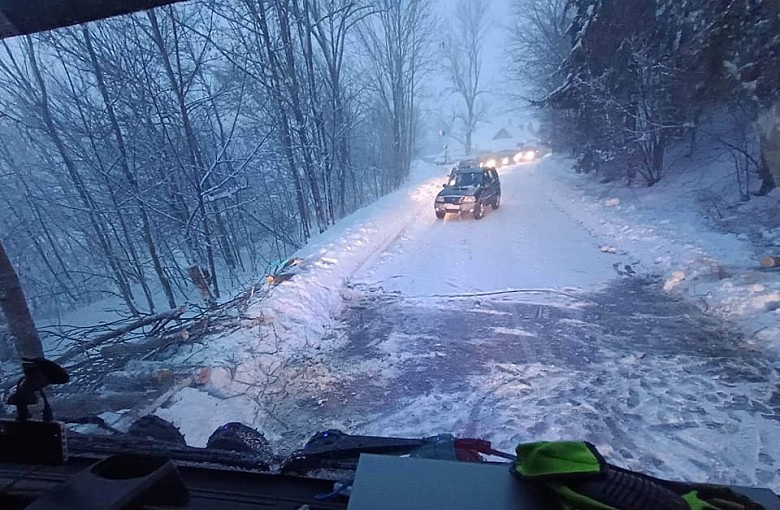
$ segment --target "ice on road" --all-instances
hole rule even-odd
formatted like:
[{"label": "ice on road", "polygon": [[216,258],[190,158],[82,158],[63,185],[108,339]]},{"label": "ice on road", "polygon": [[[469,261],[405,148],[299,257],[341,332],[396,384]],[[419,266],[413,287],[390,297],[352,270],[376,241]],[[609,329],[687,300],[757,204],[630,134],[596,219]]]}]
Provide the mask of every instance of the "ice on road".
[{"label": "ice on road", "polygon": [[385,291],[398,291],[406,295],[488,292],[515,289],[586,287],[602,284],[616,274],[612,266],[614,261],[604,256],[594,238],[552,205],[533,177],[534,165],[507,167],[501,170],[502,192],[501,206],[497,211],[490,208],[484,218],[478,221],[469,216],[447,215],[444,220],[437,220],[433,212],[434,193],[430,194],[430,209],[423,212],[396,243],[373,264],[355,276],[356,281],[380,284]]}]

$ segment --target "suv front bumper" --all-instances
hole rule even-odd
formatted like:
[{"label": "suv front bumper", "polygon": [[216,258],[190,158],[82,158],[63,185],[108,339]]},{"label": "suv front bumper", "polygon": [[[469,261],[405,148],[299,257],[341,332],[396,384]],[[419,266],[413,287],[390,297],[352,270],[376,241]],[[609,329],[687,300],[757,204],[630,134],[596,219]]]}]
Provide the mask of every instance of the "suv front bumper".
[{"label": "suv front bumper", "polygon": [[456,213],[471,213],[475,210],[476,202],[470,202],[468,203],[455,204],[445,203],[435,203],[435,212]]}]

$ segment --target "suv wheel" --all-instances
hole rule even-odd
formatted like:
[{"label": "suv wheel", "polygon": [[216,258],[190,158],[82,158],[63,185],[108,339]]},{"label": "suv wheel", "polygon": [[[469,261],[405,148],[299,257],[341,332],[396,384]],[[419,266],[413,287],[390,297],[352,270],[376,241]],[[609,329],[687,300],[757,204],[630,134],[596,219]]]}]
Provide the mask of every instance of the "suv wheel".
[{"label": "suv wheel", "polygon": [[435,214],[438,219],[442,219],[444,218],[446,213],[443,211],[435,211]]},{"label": "suv wheel", "polygon": [[499,208],[500,207],[500,203],[501,197],[500,193],[498,194],[497,194],[495,199],[492,205],[492,208],[495,210]]},{"label": "suv wheel", "polygon": [[478,220],[483,218],[484,214],[484,209],[483,205],[481,201],[479,201],[475,206],[475,208],[473,214],[475,219]]}]

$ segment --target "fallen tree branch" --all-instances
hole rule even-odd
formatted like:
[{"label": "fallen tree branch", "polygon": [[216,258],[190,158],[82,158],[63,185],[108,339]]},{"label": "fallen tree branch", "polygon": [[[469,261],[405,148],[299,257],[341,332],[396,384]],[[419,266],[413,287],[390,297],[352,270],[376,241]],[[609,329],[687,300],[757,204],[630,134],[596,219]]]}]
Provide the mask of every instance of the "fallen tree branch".
[{"label": "fallen tree branch", "polygon": [[55,359],[58,364],[62,364],[90,349],[94,348],[111,339],[119,337],[132,331],[157,322],[169,320],[181,316],[187,309],[183,306],[178,308],[145,317],[118,329],[102,334],[87,342],[77,345],[62,355]]},{"label": "fallen tree branch", "polygon": [[165,332],[157,336],[151,337],[143,341],[126,344],[127,343],[121,343],[104,346],[100,351],[102,358],[110,358],[115,356],[144,355],[176,343],[181,342],[193,341],[207,332],[210,325],[209,317],[205,316],[188,326]]}]

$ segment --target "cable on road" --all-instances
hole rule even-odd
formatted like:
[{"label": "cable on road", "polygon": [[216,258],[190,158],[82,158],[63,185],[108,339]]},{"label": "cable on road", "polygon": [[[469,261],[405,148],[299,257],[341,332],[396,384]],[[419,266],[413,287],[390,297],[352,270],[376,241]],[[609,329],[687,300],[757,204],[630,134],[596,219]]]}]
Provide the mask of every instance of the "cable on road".
[{"label": "cable on road", "polygon": [[406,298],[414,299],[437,298],[466,298],[525,293],[530,294],[536,293],[539,294],[554,294],[564,296],[579,301],[595,302],[589,299],[564,292],[551,289],[506,289],[508,290],[479,292],[456,294],[435,294],[425,295],[403,296]]}]

